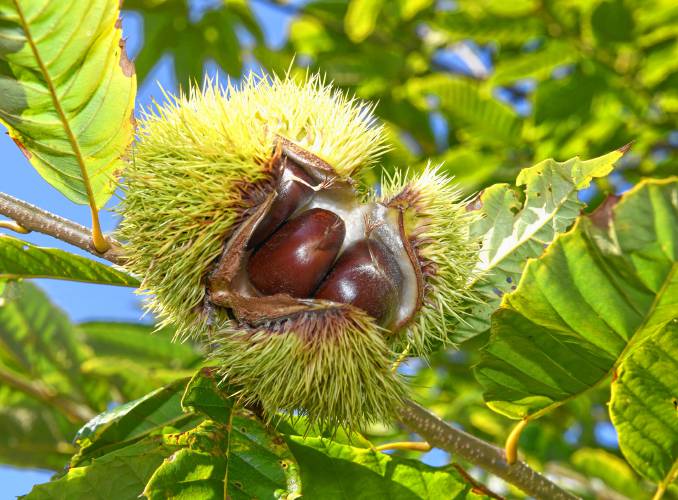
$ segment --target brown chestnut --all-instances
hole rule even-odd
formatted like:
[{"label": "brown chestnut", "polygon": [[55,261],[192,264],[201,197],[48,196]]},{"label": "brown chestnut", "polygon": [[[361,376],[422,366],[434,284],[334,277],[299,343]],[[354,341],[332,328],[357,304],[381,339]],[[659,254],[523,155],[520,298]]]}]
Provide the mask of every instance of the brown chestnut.
[{"label": "brown chestnut", "polygon": [[313,186],[313,180],[304,169],[288,158],[284,158],[283,163],[284,169],[277,188],[277,195],[269,210],[257,226],[248,243],[248,250],[257,247],[264,241],[294,213],[298,208],[304,204],[312,197],[314,190],[309,186],[295,179],[300,179]]},{"label": "brown chestnut", "polygon": [[258,291],[265,295],[272,295],[278,293],[285,293],[298,298],[309,298],[330,269],[343,243],[345,235],[345,225],[342,219],[334,213],[325,209],[315,208],[303,213],[287,222],[281,227],[250,257],[247,267],[247,271],[251,282]]},{"label": "brown chestnut", "polygon": [[393,320],[399,304],[399,296],[403,281],[403,274],[394,255],[384,244],[375,239],[364,239],[355,242],[344,251],[327,277],[316,292],[315,298],[350,304],[362,309],[374,318],[382,325],[389,325]]}]

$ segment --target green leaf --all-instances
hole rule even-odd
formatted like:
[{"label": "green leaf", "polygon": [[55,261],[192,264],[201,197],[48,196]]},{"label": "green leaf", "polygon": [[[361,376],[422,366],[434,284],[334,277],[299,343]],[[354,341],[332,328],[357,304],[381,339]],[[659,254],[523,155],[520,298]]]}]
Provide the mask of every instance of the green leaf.
[{"label": "green leaf", "polygon": [[167,456],[173,452],[174,448],[161,442],[161,438],[152,438],[115,451],[96,459],[84,466],[72,467],[61,478],[35,486],[29,494],[23,497],[28,500],[85,499],[97,498],[123,500],[135,500],[139,498],[148,479]]},{"label": "green leaf", "polygon": [[665,325],[678,315],[678,182],[675,178],[664,181],[645,181],[629,192],[614,207],[614,197],[589,218],[581,218],[571,231],[557,238],[541,258],[528,262],[518,289],[504,298],[501,308],[493,315],[491,340],[483,350],[482,359],[474,372],[484,388],[484,398],[491,408],[512,418],[537,417],[588,390],[607,378],[611,370],[625,360],[636,348],[663,331]]},{"label": "green leaf", "polygon": [[235,500],[255,498],[297,498],[300,487],[296,464],[284,440],[272,430],[268,430],[252,416],[233,415],[225,424],[207,420],[191,431],[167,439],[187,446],[168,458],[156,471],[144,490],[145,496],[150,499],[181,498],[231,498]]},{"label": "green leaf", "polygon": [[355,43],[359,43],[366,39],[375,29],[376,22],[383,5],[383,0],[350,0],[344,21],[344,26],[347,36]]},{"label": "green leaf", "polygon": [[40,289],[29,283],[9,282],[6,287],[0,308],[0,381],[23,392],[49,406],[54,406],[75,421],[89,418],[105,406],[109,397],[105,387],[100,382],[87,379],[80,371],[80,365],[91,353],[79,341],[77,331],[62,311],[54,306]]},{"label": "green leaf", "polygon": [[160,366],[156,363],[151,364],[117,356],[95,356],[84,361],[80,370],[88,377],[94,380],[100,380],[108,385],[110,392],[116,395],[116,399],[122,401],[130,401],[141,397],[157,388],[171,383],[179,378],[187,378],[193,375],[194,369],[185,368],[181,369]]},{"label": "green leaf", "polygon": [[415,106],[425,110],[435,108],[431,104],[431,100],[438,100],[440,109],[445,115],[458,120],[468,127],[471,133],[481,134],[483,138],[495,142],[500,142],[510,144],[520,140],[522,121],[518,115],[508,106],[491,97],[482,93],[479,85],[464,78],[451,76],[443,74],[439,74],[416,79],[410,79],[405,86],[405,92]]},{"label": "green leaf", "polygon": [[471,492],[471,487],[452,466],[440,468],[432,467],[417,461],[388,455],[372,449],[357,448],[322,438],[294,436],[288,436],[287,440],[291,449],[299,464],[304,497],[328,500],[342,500],[356,498],[375,498],[393,500],[427,499],[436,500],[443,498],[452,499],[480,498]]},{"label": "green leaf", "polygon": [[121,271],[91,259],[69,253],[59,249],[40,247],[7,235],[1,234],[0,239],[0,278],[48,278],[111,285],[136,287],[140,284],[135,278]]},{"label": "green leaf", "polygon": [[410,20],[420,12],[430,7],[434,2],[434,0],[399,0],[400,8],[400,15],[403,20]]},{"label": "green leaf", "polygon": [[217,386],[216,374],[213,369],[207,368],[203,368],[191,379],[187,386],[181,401],[182,408],[187,411],[199,412],[221,423],[226,423],[230,421],[231,413],[233,409],[233,400],[224,396],[223,387],[221,392]]},{"label": "green leaf", "polygon": [[623,459],[611,453],[600,449],[586,448],[579,448],[571,457],[571,461],[576,470],[586,475],[591,478],[597,478],[601,479],[609,486],[615,490],[622,493],[630,498],[644,498],[648,496],[648,492],[643,488],[641,483],[633,471]]},{"label": "green leaf", "polygon": [[[478,43],[496,43],[522,45],[529,39],[538,37],[543,34],[543,26],[540,20],[535,16],[519,17],[515,16],[505,17],[485,15],[484,7],[472,14],[473,9],[456,10],[436,16],[432,23],[435,28],[440,31],[440,35],[446,37],[449,42],[458,42],[464,40],[471,39]],[[515,2],[511,2],[512,8]]]},{"label": "green leaf", "polygon": [[610,406],[610,416],[618,432],[620,448],[624,455],[637,472],[654,482],[665,487],[678,477],[678,378],[676,374],[678,367],[678,321],[672,321],[662,333],[649,340],[637,349],[618,367],[616,380],[612,382],[612,392]]},{"label": "green leaf", "polygon": [[173,330],[166,328],[158,330],[153,325],[119,322],[86,322],[78,325],[78,329],[84,333],[84,341],[96,352],[97,356],[117,357],[124,358],[143,363],[147,366],[175,369],[192,367],[201,361],[202,357],[197,347],[189,342],[172,342]]},{"label": "green leaf", "polygon": [[540,80],[548,78],[556,67],[571,63],[577,59],[578,55],[568,43],[554,41],[546,44],[545,48],[532,52],[521,53],[515,57],[500,59],[489,81],[492,85],[502,85],[526,78],[534,78]]},{"label": "green leaf", "polygon": [[[563,163],[552,160],[545,160],[534,166],[522,170],[516,180],[516,187],[505,184],[496,184],[484,190],[473,206],[481,212],[482,218],[473,224],[471,232],[482,239],[482,246],[476,271],[477,275],[471,286],[481,295],[482,301],[472,306],[471,313],[454,331],[452,339],[458,342],[474,337],[490,328],[490,315],[498,308],[503,295],[515,289],[528,259],[538,257],[559,233],[566,231],[576,219],[584,205],[578,201],[577,192],[587,187],[593,178],[605,176],[611,171],[615,162],[624,154],[620,151],[615,151],[598,158],[583,161],[576,157]],[[521,191],[518,187],[525,186]]]},{"label": "green leaf", "polygon": [[320,53],[333,49],[333,40],[320,21],[310,16],[301,15],[290,24],[290,41],[294,44],[295,50],[302,54],[314,56]]},{"label": "green leaf", "polygon": [[116,0],[94,0],[90,2],[67,0],[56,2],[49,0],[0,0],[0,121],[6,125],[12,138],[19,144],[31,163],[46,180],[74,202],[102,207],[115,189],[116,179],[123,167],[122,157],[133,139],[133,110],[136,87],[133,65],[126,58],[117,21],[120,1]]},{"label": "green leaf", "polygon": [[612,43],[633,41],[634,22],[632,14],[622,0],[606,0],[598,4],[594,10],[591,17],[591,25],[596,36],[601,42],[612,42]]},{"label": "green leaf", "polygon": [[180,403],[183,391],[188,379],[179,379],[171,384],[156,390],[136,400],[119,406],[94,418],[81,428],[76,435],[75,440],[81,449],[72,461],[72,466],[78,466],[93,458],[106,454],[113,450],[122,448],[153,433],[161,432],[163,428],[170,426],[177,427],[183,424],[192,417],[182,412]]},{"label": "green leaf", "polygon": [[32,398],[21,391],[14,390],[5,385],[0,385],[0,427],[5,431],[0,434],[0,463],[23,467],[60,470],[67,464],[75,449],[71,442],[79,424],[72,422],[58,410]]}]

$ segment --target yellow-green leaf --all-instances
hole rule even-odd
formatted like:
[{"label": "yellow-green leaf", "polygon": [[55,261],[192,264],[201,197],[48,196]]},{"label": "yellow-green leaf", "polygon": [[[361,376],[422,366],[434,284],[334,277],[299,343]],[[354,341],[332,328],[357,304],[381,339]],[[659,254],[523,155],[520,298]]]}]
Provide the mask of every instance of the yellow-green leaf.
[{"label": "yellow-green leaf", "polygon": [[611,418],[618,432],[620,447],[624,455],[637,472],[664,488],[678,477],[678,378],[676,374],[678,367],[678,322],[674,321],[659,335],[647,342],[629,356],[621,365],[617,371],[617,379],[613,382],[610,409]]},{"label": "yellow-green leaf", "polygon": [[110,197],[123,164],[121,159],[133,139],[133,111],[136,83],[133,66],[126,57],[118,19],[120,0],[94,0],[85,2],[78,0],[0,0],[0,119],[31,163],[46,180],[74,202],[100,208]]},{"label": "yellow-green leaf", "polygon": [[522,125],[522,120],[510,107],[495,99],[490,95],[486,95],[478,84],[470,81],[465,78],[452,76],[445,74],[436,74],[426,77],[409,79],[403,90],[414,105],[423,110],[429,110],[435,107],[432,102],[437,101],[440,110],[444,115],[461,122],[470,132],[477,134],[490,141],[510,145],[520,140]]},{"label": "yellow-green leaf", "polygon": [[615,162],[621,158],[623,151],[617,150],[597,158],[583,161],[576,157],[564,162],[559,162],[549,159],[521,171],[516,180],[516,186],[505,184],[496,184],[484,190],[471,207],[478,209],[482,216],[472,227],[472,233],[482,239],[482,246],[472,286],[484,299],[472,306],[472,314],[456,327],[452,338],[459,343],[490,329],[490,315],[499,307],[502,296],[516,288],[528,259],[539,257],[558,234],[564,232],[573,224],[585,204],[578,201],[578,191],[587,187],[593,178],[602,177],[610,173]]},{"label": "yellow-green leaf", "polygon": [[359,43],[366,39],[375,29],[377,19],[381,10],[383,4],[383,0],[351,0],[344,21],[344,25],[346,33],[353,42]]}]

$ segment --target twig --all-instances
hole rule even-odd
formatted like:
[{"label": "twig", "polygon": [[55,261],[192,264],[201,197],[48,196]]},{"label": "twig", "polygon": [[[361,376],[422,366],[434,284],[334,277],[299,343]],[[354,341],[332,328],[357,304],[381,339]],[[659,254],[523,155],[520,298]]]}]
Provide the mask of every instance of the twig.
[{"label": "twig", "polygon": [[526,463],[519,461],[512,465],[506,464],[504,450],[477,438],[461,430],[453,428],[427,410],[415,403],[408,400],[399,412],[401,422],[413,431],[417,433],[433,446],[446,450],[492,473],[519,488],[529,495],[539,499],[558,500],[570,500],[578,498],[562,489],[542,475],[532,469]]},{"label": "twig", "polygon": [[455,463],[451,464],[469,484],[471,484],[472,488],[477,491],[497,500],[505,500],[505,498],[495,493],[481,483],[475,480],[461,465]]},{"label": "twig", "polygon": [[43,233],[73,245],[116,264],[121,264],[123,260],[121,245],[109,236],[105,237],[112,247],[103,253],[99,253],[94,246],[90,230],[84,226],[44,210],[25,201],[16,198],[5,193],[0,193],[0,214],[12,219],[18,225],[26,230]]}]

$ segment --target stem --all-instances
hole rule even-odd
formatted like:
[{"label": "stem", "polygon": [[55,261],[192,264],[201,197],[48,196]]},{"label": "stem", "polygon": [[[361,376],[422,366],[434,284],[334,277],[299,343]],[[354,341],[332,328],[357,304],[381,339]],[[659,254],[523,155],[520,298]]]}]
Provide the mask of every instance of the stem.
[{"label": "stem", "polygon": [[98,253],[104,253],[110,249],[110,245],[101,231],[98,215],[98,211],[89,178],[89,173],[78,141],[68,119],[60,101],[53,81],[47,67],[44,62],[34,39],[27,21],[18,0],[13,0],[24,34],[36,60],[48,89],[57,114],[63,126],[64,130],[73,150],[74,155],[78,163],[84,186],[86,190],[89,205],[91,210],[92,222],[92,227],[91,232],[93,245]]},{"label": "stem", "polygon": [[509,465],[516,463],[517,459],[518,446],[519,440],[523,430],[528,423],[528,419],[524,418],[515,426],[509,435],[506,441],[505,448],[505,454],[506,460]]},{"label": "stem", "polygon": [[103,236],[110,248],[103,253],[98,252],[89,229],[70,220],[61,217],[5,193],[0,193],[0,214],[9,218],[26,230],[43,233],[73,245],[116,264],[121,264],[123,260],[121,245],[110,236]]},{"label": "stem", "polygon": [[23,234],[27,234],[31,232],[14,221],[0,221],[0,228],[6,229],[19,233]]},{"label": "stem", "polygon": [[664,494],[666,489],[666,485],[662,483],[660,483],[657,488],[654,495],[653,494],[652,500],[661,500]]},{"label": "stem", "polygon": [[668,485],[672,484],[674,480],[678,477],[678,459],[673,465],[663,481],[660,481],[653,497],[652,496],[652,500],[658,500],[662,499],[667,489]]},{"label": "stem", "polygon": [[391,443],[388,443],[375,447],[375,451],[398,450],[417,451],[422,452],[426,452],[431,451],[432,447],[429,443],[425,442],[395,442]]},{"label": "stem", "polygon": [[0,367],[0,381],[56,409],[65,415],[71,422],[78,423],[86,422],[96,415],[94,411],[88,407],[65,398],[58,394],[51,388],[38,381],[31,381],[25,380],[6,369]]},{"label": "stem", "polygon": [[518,462],[512,465],[507,464],[504,455],[504,450],[477,438],[461,430],[452,427],[433,414],[412,401],[406,400],[404,405],[399,412],[400,419],[403,424],[420,435],[432,445],[450,452],[478,466],[516,486],[526,493],[538,499],[559,500],[572,500],[578,498],[564,490],[531,468],[525,462]]},{"label": "stem", "polygon": [[473,490],[474,490],[497,500],[505,500],[505,498],[495,493],[481,483],[477,481],[462,467],[458,464],[454,463],[452,465],[468,483],[472,485]]}]

